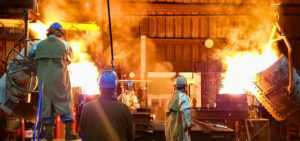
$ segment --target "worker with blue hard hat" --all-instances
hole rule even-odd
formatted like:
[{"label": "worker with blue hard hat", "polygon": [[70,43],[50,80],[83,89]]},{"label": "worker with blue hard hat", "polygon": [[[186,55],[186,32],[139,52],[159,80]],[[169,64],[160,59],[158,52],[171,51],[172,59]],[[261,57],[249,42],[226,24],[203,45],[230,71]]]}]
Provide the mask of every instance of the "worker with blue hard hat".
[{"label": "worker with blue hard hat", "polygon": [[119,95],[118,98],[119,101],[125,104],[129,107],[132,112],[136,111],[139,106],[137,98],[137,96],[135,95],[133,82],[129,80],[125,84],[125,92]]},{"label": "worker with blue hard hat", "polygon": [[105,73],[100,77],[99,84],[98,84],[100,88],[115,88],[117,86],[117,82],[115,74],[111,73]]},{"label": "worker with blue hard hat", "polygon": [[68,140],[78,139],[79,137],[72,129],[72,124],[75,120],[73,117],[71,103],[71,87],[69,73],[67,67],[71,62],[72,53],[72,49],[66,41],[60,39],[63,35],[63,28],[61,24],[56,22],[51,24],[47,31],[47,38],[42,40],[37,41],[29,50],[29,56],[33,56],[37,62],[37,74],[39,81],[39,87],[41,87],[41,81],[43,81],[42,111],[42,118],[43,124],[46,129],[46,134],[45,136],[46,140],[53,140],[53,134],[54,114],[59,115],[61,119],[61,121],[65,123],[65,139]]},{"label": "worker with blue hard hat", "polygon": [[121,141],[133,141],[135,133],[134,130],[134,125],[133,118],[131,114],[130,109],[124,104],[119,102],[115,99],[114,95],[117,85],[118,80],[116,75],[114,71],[108,72],[110,71],[104,71],[101,76],[98,83],[100,90],[101,94],[98,100],[93,101],[86,104],[83,108],[81,115],[80,122],[81,132],[83,136],[82,139],[84,141],[97,141],[95,140],[112,141],[118,140]]}]

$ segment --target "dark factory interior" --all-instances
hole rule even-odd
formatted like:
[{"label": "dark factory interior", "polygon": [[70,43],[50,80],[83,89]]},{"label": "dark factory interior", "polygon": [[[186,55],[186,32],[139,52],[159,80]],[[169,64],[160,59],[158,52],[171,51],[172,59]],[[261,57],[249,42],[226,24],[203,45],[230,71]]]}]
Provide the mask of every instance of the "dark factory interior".
[{"label": "dark factory interior", "polygon": [[[106,92],[102,88],[106,87],[101,81],[108,72],[114,76],[115,82],[113,99],[127,105],[134,122],[134,138],[130,139],[120,138],[120,140],[174,141],[169,137],[170,128],[168,122],[173,109],[169,110],[171,101],[179,90],[179,79],[184,77],[184,90],[181,94],[186,97],[191,124],[184,127],[183,136],[188,132],[188,138],[181,138],[177,140],[208,141],[300,141],[300,4],[300,0],[20,0],[0,0],[0,115],[0,141],[33,141],[43,139],[48,140],[47,121],[43,114],[49,112],[43,107],[47,101],[47,90],[55,92],[62,88],[59,81],[67,82],[69,93],[68,101],[71,106],[69,114],[73,120],[70,129],[78,138],[71,140],[93,140],[85,136],[86,132],[83,119],[86,107],[92,103],[103,98]],[[55,65],[42,70],[44,58],[54,60],[61,57],[50,56],[54,49],[40,50],[52,38],[58,39],[55,47],[66,46],[66,55],[70,47],[72,54],[64,58],[67,62],[63,69],[67,73],[62,77],[41,75],[57,71]],[[69,140],[67,130],[69,126],[57,109],[53,99],[49,110],[54,113],[55,122],[51,126],[52,140]],[[129,105],[120,96],[133,95]],[[182,110],[180,120],[186,119],[186,115]]]}]

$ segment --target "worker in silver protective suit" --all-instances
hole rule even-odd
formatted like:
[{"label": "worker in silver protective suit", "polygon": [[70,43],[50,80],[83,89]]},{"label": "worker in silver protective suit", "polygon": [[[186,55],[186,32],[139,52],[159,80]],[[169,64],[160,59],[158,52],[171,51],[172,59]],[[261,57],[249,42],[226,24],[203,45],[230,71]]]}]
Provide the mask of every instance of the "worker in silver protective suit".
[{"label": "worker in silver protective suit", "polygon": [[127,81],[125,85],[125,93],[122,93],[122,94],[118,96],[118,101],[119,101],[125,104],[130,108],[131,112],[135,112],[139,106],[138,103],[137,97],[134,92],[134,87],[132,81]]},{"label": "worker in silver protective suit", "polygon": [[174,94],[171,95],[168,100],[167,104],[165,108],[166,117],[165,126],[165,131],[166,141],[190,141],[191,126],[190,109],[189,99],[185,93],[186,85],[187,83],[185,78],[181,76],[180,76],[176,78],[174,86],[176,87]]}]

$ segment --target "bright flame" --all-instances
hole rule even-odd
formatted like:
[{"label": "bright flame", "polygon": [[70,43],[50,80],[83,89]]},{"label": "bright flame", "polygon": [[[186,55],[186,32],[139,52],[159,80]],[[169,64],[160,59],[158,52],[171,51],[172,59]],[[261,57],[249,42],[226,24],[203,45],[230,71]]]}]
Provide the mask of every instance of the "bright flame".
[{"label": "bright flame", "polygon": [[[87,46],[84,41],[80,40],[73,40],[69,42],[74,54],[74,55],[72,59],[72,65],[71,63],[68,67],[70,74],[71,83],[72,87],[79,87],[82,89],[82,93],[85,94],[100,94],[99,90],[97,80],[99,76],[98,70],[94,63],[90,61],[90,56],[86,53],[87,49],[86,50]],[[40,39],[46,39],[46,36],[47,30],[49,26],[47,26],[38,20],[36,23],[30,23],[29,26],[30,30],[34,32],[36,37]]]},{"label": "bright flame", "polygon": [[46,39],[46,35],[48,27],[49,26],[47,26],[40,21],[38,21],[34,23],[30,23],[29,25],[29,29],[35,33],[36,34],[34,35],[40,39]]},{"label": "bright flame", "polygon": [[83,95],[84,94],[99,94],[99,88],[97,84],[97,79],[99,74],[98,71],[97,67],[92,63],[88,61],[81,61],[83,62],[74,63],[69,65],[68,68],[68,69],[70,73],[71,83],[72,87],[81,87]]},{"label": "bright flame", "polygon": [[86,46],[82,40],[73,40],[69,43],[72,48],[74,53],[74,58],[72,59],[73,63],[68,66],[68,69],[70,73],[71,83],[72,87],[81,87],[83,95],[84,94],[99,94],[98,79],[99,75],[98,70],[94,63],[89,61],[89,56],[85,51]]},{"label": "bright flame", "polygon": [[222,94],[244,94],[248,92],[251,92],[252,94],[256,94],[256,87],[253,82],[255,82],[256,78],[256,74],[266,69],[274,63],[278,58],[275,53],[271,50],[271,44],[269,44],[268,46],[267,44],[265,51],[261,54],[256,54],[247,52],[245,53],[236,54],[235,56],[226,58],[227,71],[223,74],[222,75],[223,78],[222,83],[223,87],[220,89],[219,93]]}]

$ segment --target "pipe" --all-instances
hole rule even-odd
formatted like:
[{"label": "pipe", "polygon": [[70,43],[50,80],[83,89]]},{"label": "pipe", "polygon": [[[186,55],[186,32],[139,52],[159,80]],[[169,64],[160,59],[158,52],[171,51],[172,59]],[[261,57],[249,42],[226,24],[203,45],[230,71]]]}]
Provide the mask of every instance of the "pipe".
[{"label": "pipe", "polygon": [[141,50],[140,54],[141,58],[140,73],[140,79],[143,80],[145,79],[146,67],[146,36],[142,35],[144,36],[141,36]]},{"label": "pipe", "polygon": [[[43,81],[41,81],[41,85],[39,86],[41,86],[39,90],[39,94],[38,101],[37,109],[35,119],[34,129],[33,136],[33,141],[35,141],[35,136],[36,138],[35,132],[36,134],[37,123],[40,121],[41,115],[42,110],[41,112],[42,102],[42,98],[43,90],[42,92],[43,88]],[[37,130],[40,131],[40,123]],[[38,141],[39,141],[39,136],[40,132],[39,132],[38,132]]]},{"label": "pipe", "polygon": [[[24,40],[27,40],[29,36],[28,27],[29,18],[28,9],[25,9],[24,12],[24,20],[25,26],[24,24],[25,27]],[[28,45],[28,42],[25,42],[24,49],[24,56],[27,57],[28,50],[27,52]]]},{"label": "pipe", "polygon": [[292,63],[292,49],[290,44],[286,36],[286,34],[281,28],[278,23],[279,22],[276,22],[274,23],[276,27],[281,35],[286,45],[288,52],[289,68],[289,79],[288,92],[291,93],[292,91],[293,72]]},{"label": "pipe", "polygon": [[111,61],[112,69],[114,69],[114,59],[113,44],[112,32],[111,27],[111,22],[110,9],[109,0],[107,0],[108,13],[109,27],[110,38],[111,50]]}]

